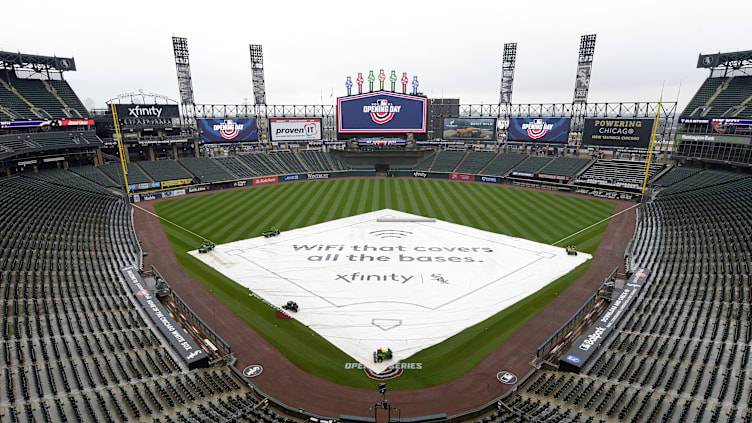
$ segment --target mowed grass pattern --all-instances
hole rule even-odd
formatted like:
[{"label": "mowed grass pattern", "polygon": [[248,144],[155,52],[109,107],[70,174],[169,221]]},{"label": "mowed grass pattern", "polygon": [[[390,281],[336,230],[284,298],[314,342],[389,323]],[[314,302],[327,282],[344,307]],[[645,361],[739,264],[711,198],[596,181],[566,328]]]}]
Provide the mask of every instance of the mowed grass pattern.
[{"label": "mowed grass pattern", "polygon": [[[550,244],[612,215],[615,205],[611,202],[494,185],[418,179],[346,179],[290,183],[170,200],[156,204],[155,209],[160,216],[218,244],[255,237],[274,224],[283,231],[362,213],[388,208]],[[247,289],[235,283],[189,255],[186,251],[195,250],[202,240],[167,222],[162,224],[179,262],[205,287],[300,368],[325,379],[346,385],[371,388],[375,382],[367,377],[362,370],[345,370],[345,363],[354,362],[351,358],[298,322],[279,320],[272,309],[259,300],[249,296]],[[587,263],[542,290],[483,322],[466,330],[442,343],[420,352],[406,361],[423,363],[423,371],[407,371],[397,379],[390,381],[390,389],[413,389],[443,383],[469,371],[586,270]],[[594,253],[607,225],[607,221],[562,242],[576,245],[582,251]]]}]

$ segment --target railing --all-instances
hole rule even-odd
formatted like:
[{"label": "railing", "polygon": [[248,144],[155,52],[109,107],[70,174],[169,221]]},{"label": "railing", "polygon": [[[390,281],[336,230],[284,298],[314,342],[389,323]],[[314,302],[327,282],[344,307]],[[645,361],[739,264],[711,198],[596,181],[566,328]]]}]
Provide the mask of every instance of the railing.
[{"label": "railing", "polygon": [[[189,317],[202,328],[202,332],[208,335],[210,340],[219,344],[218,348],[222,348],[228,353],[232,353],[230,346],[207,324],[201,319],[175,291],[170,288],[170,295],[172,300],[179,306],[188,313]],[[162,279],[167,285],[169,288],[169,285],[164,277],[160,274],[156,268],[152,265],[151,267],[155,275]]]},{"label": "railing", "polygon": [[612,279],[618,271],[618,266],[607,276],[603,283],[599,288],[574,314],[574,315],[543,343],[538,348],[536,352],[536,359],[541,359],[546,351],[549,351],[552,346],[563,341],[567,334],[579,324],[582,317],[592,311],[592,306],[601,298],[609,298],[614,287],[610,283]]}]

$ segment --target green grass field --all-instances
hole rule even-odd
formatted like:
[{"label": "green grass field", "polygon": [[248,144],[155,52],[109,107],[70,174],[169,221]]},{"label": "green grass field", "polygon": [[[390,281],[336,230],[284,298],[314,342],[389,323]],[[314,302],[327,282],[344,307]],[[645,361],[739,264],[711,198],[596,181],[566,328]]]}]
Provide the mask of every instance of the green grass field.
[{"label": "green grass field", "polygon": [[[295,183],[221,192],[160,202],[154,207],[160,216],[219,244],[255,237],[272,225],[277,225],[283,231],[385,208],[389,208],[549,244],[553,243],[611,215],[616,205],[609,202],[499,186],[434,180],[390,179],[348,179]],[[259,300],[249,296],[246,289],[186,253],[198,247],[202,240],[164,221],[163,226],[179,262],[204,286],[278,350],[304,371],[343,385],[372,388],[376,382],[366,376],[362,370],[345,370],[344,365],[354,360],[297,321],[276,319],[274,310]],[[404,361],[423,363],[423,371],[407,370],[399,378],[389,381],[390,389],[414,389],[444,383],[468,372],[587,270],[589,263],[585,263],[535,294],[443,342],[420,352]],[[594,253],[607,226],[607,221],[566,240],[563,244],[574,244],[582,251]]]}]

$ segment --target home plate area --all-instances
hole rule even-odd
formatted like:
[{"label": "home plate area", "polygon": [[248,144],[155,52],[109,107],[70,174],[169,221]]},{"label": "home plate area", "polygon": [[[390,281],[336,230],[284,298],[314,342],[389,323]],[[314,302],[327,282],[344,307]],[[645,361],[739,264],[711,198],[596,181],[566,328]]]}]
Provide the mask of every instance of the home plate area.
[{"label": "home plate area", "polygon": [[[522,300],[591,258],[588,254],[567,255],[566,249],[388,209],[385,209],[284,232],[274,237],[260,237],[219,245],[209,253],[189,253],[279,308],[289,301],[297,302],[300,310],[289,314],[377,374],[421,350],[436,344]],[[379,362],[375,361],[375,351],[390,348],[394,357]]]}]

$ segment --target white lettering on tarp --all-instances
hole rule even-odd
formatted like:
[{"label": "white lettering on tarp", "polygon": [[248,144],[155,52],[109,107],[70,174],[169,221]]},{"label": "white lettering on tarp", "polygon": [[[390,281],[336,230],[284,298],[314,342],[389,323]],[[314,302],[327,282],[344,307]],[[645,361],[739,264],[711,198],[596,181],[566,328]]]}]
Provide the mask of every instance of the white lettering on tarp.
[{"label": "white lettering on tarp", "polygon": [[162,112],[162,108],[154,106],[148,107],[142,107],[138,106],[128,108],[128,114],[134,118],[138,118],[144,116],[152,116],[157,118],[161,117]]}]

